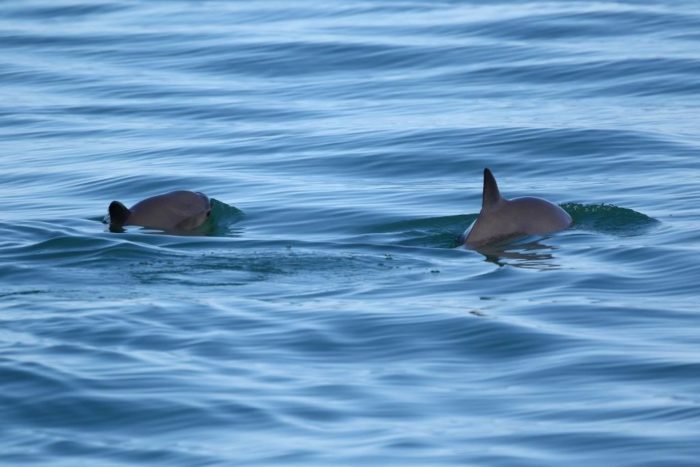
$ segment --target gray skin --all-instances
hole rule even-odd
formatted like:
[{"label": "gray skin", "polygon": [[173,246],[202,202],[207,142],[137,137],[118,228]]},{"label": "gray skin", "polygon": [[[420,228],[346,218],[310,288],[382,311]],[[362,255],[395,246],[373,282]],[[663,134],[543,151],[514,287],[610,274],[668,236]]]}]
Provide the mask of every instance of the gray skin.
[{"label": "gray skin", "polygon": [[209,198],[204,193],[188,191],[174,191],[168,193],[147,198],[137,203],[128,209],[120,202],[114,201],[109,205],[110,223],[111,227],[120,227],[124,225],[133,225],[162,230],[190,230],[198,227],[206,221],[211,212],[211,204]]},{"label": "gray skin", "polygon": [[522,236],[535,235],[543,235],[559,231],[568,228],[573,223],[570,215],[560,207],[544,199],[533,197],[523,197],[510,200],[501,197],[495,178],[487,167],[484,171],[484,180],[482,200],[482,208],[477,219],[464,234],[464,244],[470,248],[477,248],[508,239]]}]

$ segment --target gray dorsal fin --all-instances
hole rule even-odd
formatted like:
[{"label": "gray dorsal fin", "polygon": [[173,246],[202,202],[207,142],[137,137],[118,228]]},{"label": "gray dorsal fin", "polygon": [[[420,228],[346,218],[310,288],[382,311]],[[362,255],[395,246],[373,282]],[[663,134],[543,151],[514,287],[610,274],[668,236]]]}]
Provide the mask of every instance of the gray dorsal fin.
[{"label": "gray dorsal fin", "polygon": [[497,183],[493,175],[489,169],[485,167],[484,172],[483,190],[482,201],[482,209],[486,209],[492,207],[501,200],[501,196],[498,188]]},{"label": "gray dorsal fin", "polygon": [[128,218],[131,213],[128,208],[118,201],[112,201],[109,206],[110,225],[120,226],[125,224]]}]

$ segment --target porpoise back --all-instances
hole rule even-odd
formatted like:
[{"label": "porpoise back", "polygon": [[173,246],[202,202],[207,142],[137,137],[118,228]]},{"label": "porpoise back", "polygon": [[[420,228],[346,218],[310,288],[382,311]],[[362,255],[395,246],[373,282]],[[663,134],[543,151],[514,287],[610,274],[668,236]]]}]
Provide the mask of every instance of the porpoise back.
[{"label": "porpoise back", "polygon": [[501,196],[496,180],[488,167],[484,171],[484,177],[482,199],[482,206],[479,216],[464,235],[464,243],[471,248],[477,248],[482,246],[511,238],[530,235],[544,235],[565,229],[573,223],[569,214],[560,207],[546,200],[535,197],[523,197],[509,200]]},{"label": "porpoise back", "polygon": [[204,223],[211,213],[211,204],[209,198],[204,193],[180,190],[147,198],[137,203],[128,209],[120,202],[114,201],[109,205],[110,225],[114,227],[120,227],[124,225],[133,225],[147,227],[162,230],[189,230],[197,227]]}]

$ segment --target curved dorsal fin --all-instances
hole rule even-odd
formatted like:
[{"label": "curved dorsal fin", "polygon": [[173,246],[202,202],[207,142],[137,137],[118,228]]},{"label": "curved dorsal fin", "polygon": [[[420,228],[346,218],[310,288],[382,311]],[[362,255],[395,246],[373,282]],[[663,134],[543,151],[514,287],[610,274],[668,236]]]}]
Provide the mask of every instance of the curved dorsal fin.
[{"label": "curved dorsal fin", "polygon": [[501,200],[501,196],[495,178],[489,169],[485,167],[484,172],[483,190],[482,201],[482,209],[487,209],[493,206]]},{"label": "curved dorsal fin", "polygon": [[112,201],[108,208],[110,219],[110,224],[119,226],[124,225],[128,218],[131,213],[131,211],[119,201]]}]

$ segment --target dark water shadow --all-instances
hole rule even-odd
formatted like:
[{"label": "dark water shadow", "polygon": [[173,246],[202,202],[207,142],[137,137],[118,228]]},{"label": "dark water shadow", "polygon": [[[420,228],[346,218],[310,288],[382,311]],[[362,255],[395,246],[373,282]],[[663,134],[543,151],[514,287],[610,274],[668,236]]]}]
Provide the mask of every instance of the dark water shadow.
[{"label": "dark water shadow", "polygon": [[551,270],[560,268],[562,266],[557,263],[554,253],[558,248],[554,246],[543,243],[544,239],[540,237],[536,238],[529,236],[485,246],[474,250],[485,256],[485,261],[492,263],[500,267],[507,266],[511,266],[526,269]]}]

